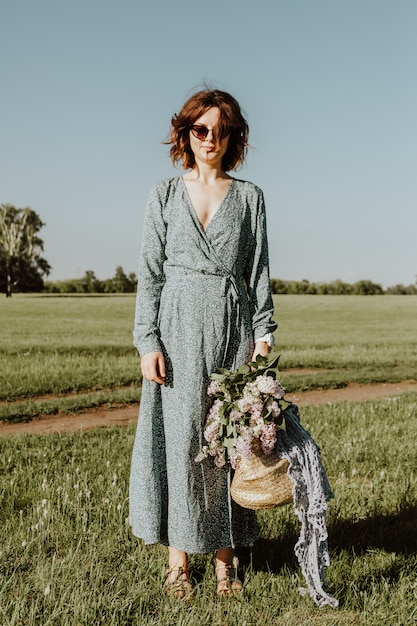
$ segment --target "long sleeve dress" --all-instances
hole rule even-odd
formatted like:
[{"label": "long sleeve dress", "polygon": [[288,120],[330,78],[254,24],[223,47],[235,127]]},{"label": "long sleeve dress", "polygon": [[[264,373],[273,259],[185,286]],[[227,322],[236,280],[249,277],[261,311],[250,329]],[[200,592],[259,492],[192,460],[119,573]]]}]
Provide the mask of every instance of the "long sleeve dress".
[{"label": "long sleeve dress", "polygon": [[209,404],[206,392],[210,374],[220,367],[235,369],[250,359],[256,340],[275,330],[270,283],[263,192],[250,182],[233,179],[224,199],[205,230],[201,226],[181,176],[161,181],[154,186],[148,199],[138,277],[138,287],[134,333],[134,343],[142,356],[150,351],[163,351],[168,375],[164,386],[144,379],[137,430],[132,456],[130,486],[130,520],[133,534],[148,544],[161,543],[191,553],[206,553],[222,548],[249,545],[257,538],[258,532],[255,513],[237,506],[230,498],[230,469],[216,467],[211,457],[198,464],[195,459],[202,445],[204,420]]}]

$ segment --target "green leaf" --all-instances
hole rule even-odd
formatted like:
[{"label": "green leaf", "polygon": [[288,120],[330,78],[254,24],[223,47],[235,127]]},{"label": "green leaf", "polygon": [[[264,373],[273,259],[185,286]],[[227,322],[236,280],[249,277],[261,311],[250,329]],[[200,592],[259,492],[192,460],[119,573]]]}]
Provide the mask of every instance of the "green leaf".
[{"label": "green leaf", "polygon": [[236,438],[234,437],[228,437],[230,438],[225,438],[223,441],[223,446],[229,450],[229,449],[234,447],[236,440]]}]

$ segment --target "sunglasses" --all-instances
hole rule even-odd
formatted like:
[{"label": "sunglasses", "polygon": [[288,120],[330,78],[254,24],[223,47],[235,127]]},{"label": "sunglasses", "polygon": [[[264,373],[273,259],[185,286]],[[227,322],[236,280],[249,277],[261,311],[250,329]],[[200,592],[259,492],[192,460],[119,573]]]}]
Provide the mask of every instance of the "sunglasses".
[{"label": "sunglasses", "polygon": [[190,129],[192,133],[198,140],[202,141],[206,139],[210,131],[212,130],[213,141],[219,139],[221,140],[228,136],[230,132],[226,127],[223,131],[218,138],[217,134],[213,130],[213,129],[209,129],[203,125],[191,125]]}]

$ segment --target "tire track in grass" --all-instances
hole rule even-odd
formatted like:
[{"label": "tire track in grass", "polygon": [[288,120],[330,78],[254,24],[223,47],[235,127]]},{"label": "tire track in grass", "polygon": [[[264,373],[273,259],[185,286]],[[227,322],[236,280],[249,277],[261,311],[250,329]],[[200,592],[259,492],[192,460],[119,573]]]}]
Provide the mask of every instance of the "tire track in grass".
[{"label": "tire track in grass", "polygon": [[[48,434],[54,432],[79,432],[101,427],[107,427],[115,425],[124,426],[136,423],[138,415],[139,403],[126,405],[102,406],[74,414],[62,414],[38,417],[29,422],[23,423],[16,423],[0,422],[0,436],[5,436],[21,434]],[[394,383],[375,383],[371,385],[364,385],[352,383],[343,388],[333,389],[318,389],[297,393],[290,393],[285,396],[286,400],[293,402],[301,406],[309,404],[315,405],[326,404],[345,401],[350,402],[355,402],[380,399],[409,392],[417,392],[417,381],[405,381]]]}]

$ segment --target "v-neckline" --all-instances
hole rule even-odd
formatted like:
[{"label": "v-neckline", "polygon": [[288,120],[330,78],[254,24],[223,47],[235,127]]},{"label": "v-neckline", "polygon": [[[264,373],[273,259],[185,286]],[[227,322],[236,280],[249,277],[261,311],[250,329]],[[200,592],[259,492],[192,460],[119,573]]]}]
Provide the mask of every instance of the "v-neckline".
[{"label": "v-neckline", "polygon": [[192,215],[199,227],[202,232],[206,234],[208,229],[218,214],[222,209],[226,202],[233,186],[235,179],[231,177],[229,186],[224,196],[217,209],[212,216],[206,227],[204,228],[199,218],[196,210],[193,204],[184,179],[182,175],[180,178],[181,180]]}]

